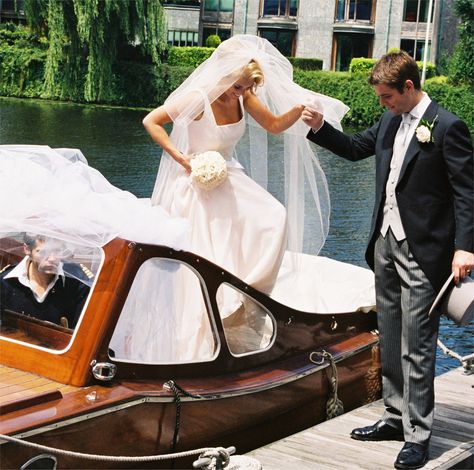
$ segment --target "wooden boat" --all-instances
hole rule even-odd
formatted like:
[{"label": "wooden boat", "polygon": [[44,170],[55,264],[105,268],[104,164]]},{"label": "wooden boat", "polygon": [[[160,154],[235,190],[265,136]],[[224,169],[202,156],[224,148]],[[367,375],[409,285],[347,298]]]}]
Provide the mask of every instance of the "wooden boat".
[{"label": "wooden boat", "polygon": [[[325,420],[327,401],[331,394],[332,359],[338,371],[338,395],[347,411],[378,398],[381,387],[375,312],[353,312],[326,314],[308,313],[284,306],[253,288],[220,267],[192,253],[161,246],[140,244],[116,238],[103,247],[103,260],[79,324],[73,330],[3,309],[1,328],[0,404],[1,408],[0,434],[51,447],[90,454],[132,456],[154,455],[212,446],[236,446],[238,453],[242,453]],[[209,361],[186,363],[149,364],[116,360],[110,350],[110,341],[129,291],[139,268],[149,259],[172,260],[190,268],[200,280],[207,304],[210,321],[214,325],[217,347],[215,356]],[[224,324],[219,314],[216,293],[223,283],[245,294],[273,318],[273,336],[265,346],[243,354],[236,354],[229,346]],[[171,468],[171,462],[130,463],[89,460],[57,454],[58,468]],[[18,468],[43,451],[3,440],[0,448],[2,468]],[[17,261],[6,247],[10,242],[4,238],[0,258],[2,266]],[[174,468],[190,468],[193,457],[174,461]],[[318,361],[310,361],[310,353],[324,351],[330,353]],[[171,379],[176,386],[166,385]]]}]

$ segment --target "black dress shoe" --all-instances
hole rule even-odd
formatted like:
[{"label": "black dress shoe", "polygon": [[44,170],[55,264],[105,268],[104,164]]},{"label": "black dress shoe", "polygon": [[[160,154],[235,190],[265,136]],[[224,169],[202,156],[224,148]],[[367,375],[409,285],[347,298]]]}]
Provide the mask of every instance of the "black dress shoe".
[{"label": "black dress shoe", "polygon": [[406,442],[398,455],[394,465],[395,469],[416,469],[420,468],[424,466],[428,460],[428,445],[421,444],[409,442]]},{"label": "black dress shoe", "polygon": [[383,420],[380,420],[373,425],[361,428],[357,428],[351,431],[351,436],[353,439],[365,441],[397,440],[403,440],[404,438],[402,431],[394,427],[389,425]]}]

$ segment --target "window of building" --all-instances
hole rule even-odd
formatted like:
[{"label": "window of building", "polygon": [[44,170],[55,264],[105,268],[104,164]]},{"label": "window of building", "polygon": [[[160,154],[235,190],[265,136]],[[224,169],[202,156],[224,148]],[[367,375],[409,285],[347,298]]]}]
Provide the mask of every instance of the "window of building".
[{"label": "window of building", "polygon": [[[400,45],[400,49],[405,51],[417,61],[423,60],[424,51],[425,45],[425,40],[402,39]],[[430,48],[430,42],[428,46]]]},{"label": "window of building", "polygon": [[186,6],[200,6],[201,2],[201,0],[163,0],[161,1],[162,5],[167,5]]},{"label": "window of building", "polygon": [[294,30],[287,30],[265,29],[260,29],[258,34],[262,37],[266,39],[270,42],[285,56],[292,56],[294,53],[294,44],[296,33]]},{"label": "window of building", "polygon": [[351,60],[356,57],[370,57],[372,53],[372,43],[373,39],[371,35],[355,34],[334,34],[335,48],[335,52],[333,60],[333,69],[339,71],[347,71],[349,68]]},{"label": "window of building", "polygon": [[336,13],[335,17],[336,21],[371,21],[372,19],[373,4],[376,3],[372,0],[338,0],[336,7]]},{"label": "window of building", "polygon": [[234,6],[234,0],[205,0],[204,3],[204,10],[208,11],[229,12],[233,12]]},{"label": "window of building", "polygon": [[297,16],[298,4],[298,0],[262,0],[262,6],[261,10],[262,12],[262,16]]},{"label": "window of building", "polygon": [[231,37],[231,29],[229,28],[221,28],[217,26],[214,27],[204,27],[203,30],[203,40],[202,44],[205,45],[206,41],[207,38],[211,35],[218,35],[223,42],[225,40]]},{"label": "window of building", "polygon": [[429,4],[429,0],[405,0],[403,21],[410,22],[427,22]]},{"label": "window of building", "polygon": [[198,46],[198,32],[189,31],[169,30],[168,33],[168,44],[171,46]]}]

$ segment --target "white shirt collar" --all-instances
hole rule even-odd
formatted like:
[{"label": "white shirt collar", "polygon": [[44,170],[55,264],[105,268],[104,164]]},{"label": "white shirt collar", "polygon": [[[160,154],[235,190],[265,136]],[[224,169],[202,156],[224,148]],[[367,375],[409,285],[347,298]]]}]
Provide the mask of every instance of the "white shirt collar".
[{"label": "white shirt collar", "polygon": [[49,284],[43,295],[40,296],[32,289],[30,281],[28,277],[28,273],[29,257],[25,256],[18,265],[13,268],[8,274],[4,276],[4,279],[13,278],[17,278],[20,283],[26,287],[31,289],[36,299],[40,303],[42,303],[60,276],[62,278],[63,286],[65,282],[65,276],[62,263],[58,264],[58,271],[51,282]]},{"label": "white shirt collar", "polygon": [[426,111],[429,106],[431,102],[431,100],[427,94],[426,92],[421,92],[423,93],[423,97],[419,103],[408,113],[406,114],[409,114],[415,118],[416,120],[420,120]]}]

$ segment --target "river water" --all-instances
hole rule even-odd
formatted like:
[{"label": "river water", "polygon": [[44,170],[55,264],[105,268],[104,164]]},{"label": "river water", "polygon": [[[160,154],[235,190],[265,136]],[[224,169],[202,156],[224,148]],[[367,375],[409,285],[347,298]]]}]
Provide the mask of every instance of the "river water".
[{"label": "river water", "polygon": [[[150,197],[152,190],[161,152],[144,131],[141,121],[147,110],[140,110],[79,105],[46,101],[0,98],[0,144],[37,144],[58,147],[80,148],[90,164],[104,174],[111,183],[140,197]],[[319,157],[328,180],[331,199],[331,229],[321,255],[365,267],[364,252],[370,224],[374,195],[374,158],[355,163],[336,158],[328,151],[319,149]],[[440,328],[440,338],[444,344],[463,356],[474,352],[474,323],[462,328],[443,317]],[[459,361],[444,355],[438,348],[437,374],[459,366]]]}]

